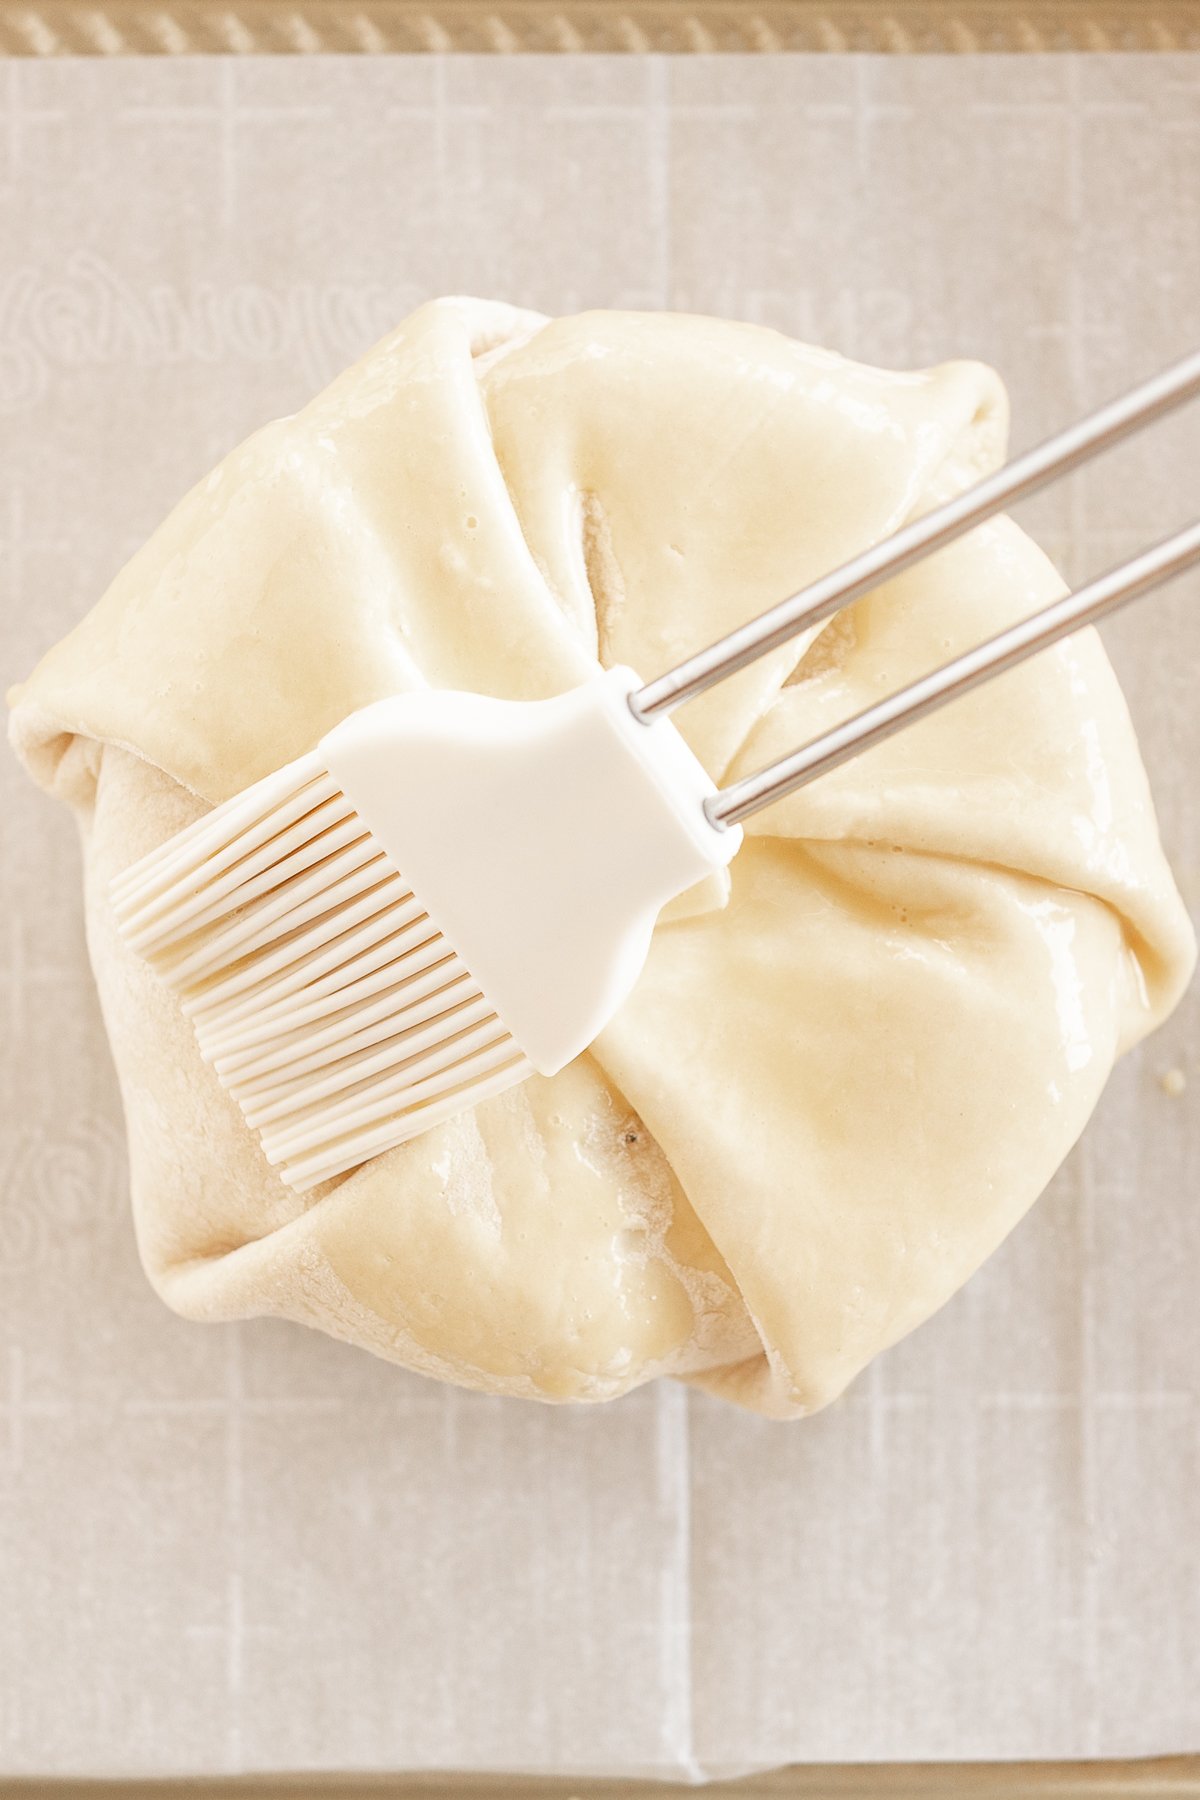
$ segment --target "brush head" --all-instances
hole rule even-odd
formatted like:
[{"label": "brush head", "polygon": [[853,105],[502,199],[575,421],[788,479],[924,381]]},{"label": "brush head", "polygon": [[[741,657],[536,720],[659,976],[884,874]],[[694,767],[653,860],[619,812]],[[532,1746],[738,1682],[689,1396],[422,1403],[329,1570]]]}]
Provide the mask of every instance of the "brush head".
[{"label": "brush head", "polygon": [[426,690],[363,708],[328,734],[315,750],[209,814],[116,880],[112,896],[122,934],[180,997],[206,1058],[260,1136],[268,1159],[298,1192],[328,1180],[537,1072],[551,1075],[589,1046],[631,990],[641,970],[660,906],[731,858],[742,833],[712,827],[703,811],[714,785],[671,724],[638,722],[627,702],[639,679],[629,669],[614,669],[553,700],[521,702]]},{"label": "brush head", "polygon": [[275,773],[176,836],[114,882],[112,896],[121,933],[180,998],[202,1052],[259,1136],[268,1159],[292,1189],[303,1193],[525,1078],[532,1067],[470,974],[315,752]]}]

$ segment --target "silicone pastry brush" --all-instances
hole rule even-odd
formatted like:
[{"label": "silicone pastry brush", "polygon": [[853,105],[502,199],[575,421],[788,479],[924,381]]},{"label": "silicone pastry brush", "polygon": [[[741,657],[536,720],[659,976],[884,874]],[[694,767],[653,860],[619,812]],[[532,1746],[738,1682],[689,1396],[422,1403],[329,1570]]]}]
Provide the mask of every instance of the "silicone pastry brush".
[{"label": "silicone pastry brush", "polygon": [[665,715],[1008,505],[1200,392],[1199,353],[1034,450],[646,686],[628,667],[615,667],[553,699],[520,703],[460,692],[422,691],[382,701],[353,714],[304,756],[222,805],[115,879],[112,894],[121,933],[181,999],[204,1055],[260,1137],[266,1155],[292,1189],[306,1191],[538,1072],[552,1075],[592,1043],[637,982],[661,906],[736,855],[743,819],[887,736],[1200,561],[1200,522],[874,705],[779,762],[719,790]]}]

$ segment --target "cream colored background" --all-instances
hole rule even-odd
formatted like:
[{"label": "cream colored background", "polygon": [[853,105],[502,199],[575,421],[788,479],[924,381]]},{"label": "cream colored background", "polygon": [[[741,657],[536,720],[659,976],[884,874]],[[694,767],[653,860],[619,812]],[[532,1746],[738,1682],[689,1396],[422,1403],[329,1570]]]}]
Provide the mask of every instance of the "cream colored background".
[{"label": "cream colored background", "polygon": [[[815,1422],[775,1428],[665,1385],[600,1412],[542,1411],[438,1389],[297,1329],[267,1323],[211,1330],[174,1321],[143,1286],[126,1217],[119,1112],[82,948],[72,827],[5,763],[0,951],[0,1774],[518,1766],[687,1773],[788,1760],[1115,1754],[1200,1749],[1200,1533],[1194,1500],[1200,1481],[1200,1006],[1195,998],[1115,1079],[1092,1129],[1042,1205],[961,1297]],[[1193,344],[1200,334],[1200,59],[466,59],[0,64],[0,561],[4,676],[17,676],[80,613],[180,491],[258,421],[296,404],[413,304],[437,291],[481,291],[544,307],[667,306],[755,318],[885,364],[981,354],[1008,375],[1022,444]],[[1200,903],[1200,585],[1194,579],[1109,630],[1155,779],[1167,844],[1192,907]],[[1191,416],[1027,508],[1029,521],[1075,577],[1195,514],[1200,418]],[[1157,1078],[1175,1066],[1192,1084],[1173,1100]]]}]

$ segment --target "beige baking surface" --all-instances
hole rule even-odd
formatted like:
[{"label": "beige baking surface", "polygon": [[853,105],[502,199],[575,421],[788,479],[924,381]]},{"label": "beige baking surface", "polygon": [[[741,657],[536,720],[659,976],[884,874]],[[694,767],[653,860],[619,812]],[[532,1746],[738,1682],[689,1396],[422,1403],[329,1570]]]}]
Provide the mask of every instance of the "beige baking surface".
[{"label": "beige baking surface", "polygon": [[[1198,1534],[1200,1011],[1196,998],[1118,1075],[1086,1140],[1037,1212],[957,1301],[819,1420],[779,1429],[664,1385],[601,1412],[536,1410],[434,1388],[303,1331],[269,1323],[210,1330],[173,1320],[146,1291],[131,1247],[116,1096],[84,960],[71,826],[4,761],[0,1309],[0,1773],[50,1775],[499,1766],[685,1774],[786,1761],[1149,1754],[1200,1748]],[[764,320],[887,364],[980,353],[1008,371],[1021,443],[1152,368],[1200,336],[1200,66],[1195,59],[436,59],[17,63],[0,66],[0,544],[5,673],[17,674],[78,615],[180,491],[258,420],[294,405],[409,306],[438,290],[483,290],[549,308],[674,305]],[[1200,898],[1199,588],[1194,580],[1109,631],[1157,784],[1166,839],[1193,907]],[[1200,417],[1190,417],[1028,509],[1045,542],[1077,576],[1194,513]]]}]

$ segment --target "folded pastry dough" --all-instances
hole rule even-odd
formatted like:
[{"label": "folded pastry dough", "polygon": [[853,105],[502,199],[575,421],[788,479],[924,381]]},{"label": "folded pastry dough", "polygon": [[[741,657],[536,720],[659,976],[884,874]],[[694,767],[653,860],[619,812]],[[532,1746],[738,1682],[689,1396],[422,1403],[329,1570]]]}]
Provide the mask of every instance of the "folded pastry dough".
[{"label": "folded pastry dough", "polygon": [[[758,816],[729,877],[686,896],[660,920],[643,980],[594,1049],[553,1079],[536,1079],[298,1199],[283,1186],[198,1052],[174,1000],[118,939],[105,895],[109,877],[214,803],[297,755],[355,707],[422,683],[530,698],[559,691],[613,660],[653,674],[886,533],[1002,459],[1006,403],[993,374],[966,362],[912,374],[879,373],[749,326],[686,317],[595,313],[553,321],[497,304],[451,299],[426,305],[298,415],[262,429],[187,496],[86,618],[15,694],[13,738],[35,778],[76,807],[85,847],[88,940],[126,1106],[137,1235],[150,1278],[172,1308],[205,1320],[271,1313],[306,1322],[427,1374],[507,1395],[602,1400],[668,1372],[780,1417],[812,1411],[955,1291],[1033,1202],[1081,1131],[1116,1056],[1175,1003],[1194,960],[1192,933],[1163,857],[1129,715],[1097,636],[1082,634]],[[746,772],[1061,591],[1060,577],[1020,529],[1000,518],[678,714],[681,729],[717,779]]]}]

